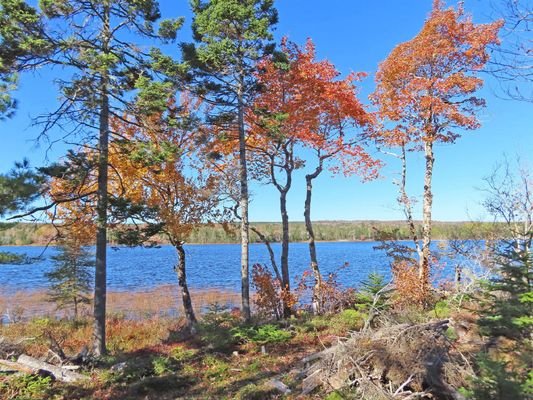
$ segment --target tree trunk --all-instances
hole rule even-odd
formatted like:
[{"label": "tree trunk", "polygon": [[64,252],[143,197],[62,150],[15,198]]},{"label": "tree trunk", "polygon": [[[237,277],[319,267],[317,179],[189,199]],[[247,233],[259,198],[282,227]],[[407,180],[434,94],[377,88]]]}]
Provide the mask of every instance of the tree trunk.
[{"label": "tree trunk", "polygon": [[422,251],[420,245],[416,227],[413,218],[412,208],[411,201],[407,193],[406,185],[407,179],[407,162],[405,145],[402,145],[401,149],[402,149],[401,157],[402,165],[402,170],[400,186],[400,196],[399,201],[403,204],[404,212],[409,228],[412,240],[419,258],[419,262],[422,258]]},{"label": "tree trunk", "polygon": [[422,258],[420,261],[419,277],[421,280],[422,286],[425,292],[428,293],[430,288],[430,263],[431,253],[430,249],[432,224],[432,202],[433,198],[432,189],[432,179],[434,159],[433,146],[433,142],[429,140],[424,143],[426,165],[425,170],[423,201],[423,215],[422,238]]},{"label": "tree trunk", "polygon": [[256,233],[260,240],[264,243],[268,250],[272,268],[273,268],[275,275],[281,286],[283,283],[283,281],[277,265],[275,255],[270,242],[266,236],[254,226],[250,226],[250,229],[255,233]]},{"label": "tree trunk", "polygon": [[107,192],[108,172],[109,110],[109,102],[104,83],[104,91],[101,108],[100,117],[100,127],[99,150],[97,201],[97,223],[96,246],[95,281],[94,290],[94,321],[93,344],[93,351],[96,356],[102,355],[106,352],[105,335],[106,301],[106,277],[107,235],[107,210],[108,196]]},{"label": "tree trunk", "polygon": [[[287,210],[287,192],[283,190],[280,194],[280,208],[282,223],[282,238],[281,263],[282,285],[282,289],[286,294],[290,293],[290,281],[288,261],[289,247],[289,218]],[[290,305],[284,300],[284,309],[283,313],[285,318],[290,317],[291,311]],[[286,296],[283,297],[286,301]]]},{"label": "tree trunk", "polygon": [[[106,291],[107,221],[108,194],[107,190],[108,182],[108,156],[109,134],[109,114],[108,75],[104,72],[101,78],[100,88],[101,94],[101,99],[99,121],[99,146],[97,197],[97,207],[96,259],[95,268],[93,345],[93,355],[100,356],[106,353],[106,343],[105,339],[106,329],[105,323],[106,315]],[[102,32],[104,39],[104,47],[108,40],[110,32],[109,19],[109,6],[104,6],[104,21]]]},{"label": "tree trunk", "polygon": [[249,202],[247,169],[246,146],[246,136],[244,120],[243,84],[241,81],[238,91],[238,120],[239,142],[240,178],[240,197],[239,202],[241,217],[241,284],[242,306],[242,313],[245,320],[249,321],[251,317],[250,302],[250,297],[249,293],[250,289],[249,276],[249,221],[248,208]]},{"label": "tree trunk", "polygon": [[305,224],[308,236],[309,251],[310,253],[311,268],[315,279],[315,284],[313,290],[312,303],[313,313],[318,314],[322,312],[322,301],[321,297],[322,277],[319,268],[316,251],[315,237],[311,219],[312,180],[315,179],[322,171],[322,160],[319,165],[315,170],[313,174],[306,175],[306,195],[304,213]]},{"label": "tree trunk", "polygon": [[186,257],[182,242],[177,242],[175,246],[178,256],[178,263],[175,268],[176,274],[177,272],[178,282],[181,292],[182,301],[188,329],[193,333],[195,332],[195,325],[197,321],[192,304],[192,302],[188,288],[186,277]]}]

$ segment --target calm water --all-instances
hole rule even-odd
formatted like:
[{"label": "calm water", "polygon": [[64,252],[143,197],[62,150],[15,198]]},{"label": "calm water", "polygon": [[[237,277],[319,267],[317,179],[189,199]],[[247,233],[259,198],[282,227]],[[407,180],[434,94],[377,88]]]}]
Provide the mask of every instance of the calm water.
[{"label": "calm water", "polygon": [[[174,249],[169,245],[159,248],[108,248],[108,286],[110,290],[120,291],[125,290],[142,290],[166,284],[176,284],[176,277],[173,267],[177,259]],[[186,245],[188,282],[192,288],[219,288],[240,290],[240,246],[231,244],[215,245]],[[340,242],[330,243],[325,242],[316,244],[321,271],[326,275],[336,271],[347,262],[349,267],[339,270],[338,280],[345,286],[355,286],[371,272],[378,272],[390,277],[389,262],[383,251],[373,250],[376,242]],[[44,254],[44,259],[29,265],[0,265],[0,288],[8,292],[46,288],[48,284],[44,274],[54,268],[51,258],[57,250],[49,247]],[[299,276],[309,265],[308,247],[306,243],[293,243],[290,247],[289,265],[291,277]],[[268,252],[263,244],[251,244],[250,265],[257,263],[269,264]],[[42,247],[21,247],[0,248],[2,250],[17,253],[24,253],[31,257],[36,257],[43,251]],[[279,258],[280,248],[279,244],[274,244],[274,249]]]}]

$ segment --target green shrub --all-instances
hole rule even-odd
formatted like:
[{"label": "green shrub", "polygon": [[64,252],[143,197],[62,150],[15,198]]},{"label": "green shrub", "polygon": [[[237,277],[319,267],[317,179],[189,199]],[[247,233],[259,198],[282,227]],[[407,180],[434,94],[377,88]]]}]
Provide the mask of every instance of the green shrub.
[{"label": "green shrub", "polygon": [[159,376],[168,373],[172,372],[172,362],[168,357],[164,357],[160,356],[159,357],[155,357],[152,361],[153,371],[155,375]]},{"label": "green shrub", "polygon": [[226,361],[222,360],[210,355],[209,355],[204,358],[203,362],[207,369],[206,374],[205,372],[206,377],[213,379],[219,380],[227,378],[229,374],[230,366]]},{"label": "green shrub", "polygon": [[435,303],[434,308],[432,314],[437,318],[446,318],[450,316],[451,315],[451,311],[449,302],[445,300],[440,300]]},{"label": "green shrub", "polygon": [[326,396],[324,400],[344,400],[344,398],[339,392],[335,391],[331,393],[330,393]]},{"label": "green shrub", "polygon": [[336,331],[340,331],[355,330],[360,329],[364,326],[364,321],[367,315],[357,310],[350,309],[346,309],[338,314],[332,316],[329,322],[329,327],[335,329]]},{"label": "green shrub", "polygon": [[[498,254],[499,274],[492,279],[486,288],[481,303],[480,317],[478,323],[481,333],[486,336],[495,339],[503,337],[507,339],[507,345],[487,354],[480,354],[477,359],[476,365],[478,372],[472,388],[472,394],[471,398],[480,400],[505,399],[531,399],[533,395],[533,380],[531,354],[532,348],[531,338],[533,334],[533,320],[532,316],[533,298],[532,284],[533,278],[533,256],[529,248],[523,247],[518,249],[511,243],[508,248]],[[507,358],[508,354],[513,354],[513,358]]]},{"label": "green shrub", "polygon": [[231,330],[233,337],[239,341],[246,342],[251,342],[264,345],[265,344],[276,343],[288,341],[292,337],[291,333],[281,329],[275,325],[268,324],[257,327],[236,327]]},{"label": "green shrub", "polygon": [[11,265],[16,264],[14,265],[26,264],[30,263],[30,261],[27,256],[10,252],[0,252],[0,264],[9,264]]},{"label": "green shrub", "polygon": [[183,363],[184,362],[191,360],[196,355],[197,351],[195,350],[190,349],[186,349],[180,346],[176,346],[178,347],[173,348],[170,353],[171,358],[177,362]]},{"label": "green shrub", "polygon": [[36,375],[21,375],[19,376],[14,376],[0,383],[0,398],[8,400],[8,399],[27,400],[41,400],[48,399],[51,386],[51,377],[44,377]]},{"label": "green shrub", "polygon": [[477,359],[476,363],[479,371],[474,381],[473,390],[469,392],[469,398],[479,400],[523,400],[530,399],[529,395],[533,394],[533,392],[528,390],[528,380],[529,382],[529,389],[531,389],[532,376],[530,371],[527,381],[523,382],[520,376],[509,369],[508,364],[502,361],[494,359],[485,354],[481,354]]},{"label": "green shrub", "polygon": [[444,333],[447,338],[451,341],[455,341],[459,338],[458,337],[456,330],[452,327],[448,327],[446,331]]},{"label": "green shrub", "polygon": [[77,320],[80,310],[80,306],[90,304],[91,300],[91,283],[93,279],[91,271],[94,267],[95,263],[93,256],[89,250],[80,245],[74,240],[64,240],[59,248],[59,253],[53,256],[54,266],[53,270],[44,274],[49,281],[50,285],[48,295],[50,301],[55,303],[58,309],[63,309],[72,310],[73,317]]},{"label": "green shrub", "polygon": [[264,400],[277,397],[274,397],[276,393],[274,389],[256,385],[257,384],[248,384],[240,389],[236,394],[234,398],[236,400]]},{"label": "green shrub", "polygon": [[230,351],[237,342],[237,341],[231,332],[232,329],[240,324],[240,320],[235,316],[228,312],[223,308],[216,304],[213,304],[198,325],[198,334],[200,338],[206,345],[215,350],[226,352]]},{"label": "green shrub", "polygon": [[367,279],[361,283],[359,291],[356,294],[354,308],[359,311],[366,314],[365,318],[369,319],[368,323],[373,324],[373,320],[382,312],[390,308],[390,302],[392,291],[385,280],[384,276],[378,273],[370,273]]}]

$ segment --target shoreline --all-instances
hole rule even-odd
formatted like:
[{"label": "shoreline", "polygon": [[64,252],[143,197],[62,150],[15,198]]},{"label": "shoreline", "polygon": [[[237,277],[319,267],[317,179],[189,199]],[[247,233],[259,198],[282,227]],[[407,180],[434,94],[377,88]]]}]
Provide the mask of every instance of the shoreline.
[{"label": "shoreline", "polygon": [[[149,316],[180,316],[183,312],[183,308],[178,284],[174,285],[164,285],[141,291],[107,291],[107,312],[111,315],[123,315],[132,319]],[[0,289],[0,325],[8,320],[26,320],[36,317],[60,317],[69,315],[70,309],[59,310],[54,302],[50,302],[46,289],[41,288],[33,290],[20,290],[16,292],[5,292]],[[195,311],[199,314],[204,313],[214,307],[222,307],[230,310],[240,305],[240,291],[220,288],[204,289],[190,288],[191,297]],[[82,313],[89,315],[92,311],[92,304],[83,305]]]},{"label": "shoreline", "polygon": [[[378,243],[379,240],[370,239],[366,240],[356,239],[358,240],[315,240],[315,243]],[[211,242],[207,243],[193,242],[186,242],[184,246],[191,245],[200,246],[204,245],[208,246],[215,245],[240,245],[240,242],[234,242],[230,243],[224,242]],[[0,250],[3,248],[10,248],[14,247],[18,248],[23,247],[46,247],[47,244],[37,244],[32,244],[16,245],[12,244],[0,245]],[[108,243],[108,247],[113,247],[128,248],[129,246]],[[307,244],[309,241],[290,241],[289,244]],[[444,238],[433,238],[432,241],[446,241],[451,240]],[[395,242],[411,242],[411,239],[399,239]],[[161,243],[156,246],[173,246],[169,243]],[[251,242],[248,244],[253,244],[264,245],[264,242]],[[282,244],[278,241],[274,241],[269,244]],[[54,244],[48,244],[49,247],[58,247]],[[464,240],[479,240],[477,239],[471,238],[469,239],[461,239]],[[134,246],[131,248],[138,247],[143,247],[141,246]]]}]

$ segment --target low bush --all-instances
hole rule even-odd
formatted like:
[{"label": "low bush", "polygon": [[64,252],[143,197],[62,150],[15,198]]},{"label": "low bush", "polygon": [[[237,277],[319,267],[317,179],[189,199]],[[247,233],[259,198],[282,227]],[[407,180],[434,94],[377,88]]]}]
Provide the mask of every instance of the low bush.
[{"label": "low bush", "polygon": [[231,332],[234,338],[241,342],[251,342],[262,345],[267,344],[284,342],[290,340],[292,336],[290,332],[283,330],[276,326],[271,324],[267,324],[259,327],[236,327],[231,330]]},{"label": "low bush", "polygon": [[7,400],[42,400],[49,399],[49,396],[52,382],[50,377],[44,377],[36,375],[15,375],[0,382],[0,398]]}]

